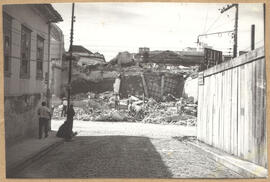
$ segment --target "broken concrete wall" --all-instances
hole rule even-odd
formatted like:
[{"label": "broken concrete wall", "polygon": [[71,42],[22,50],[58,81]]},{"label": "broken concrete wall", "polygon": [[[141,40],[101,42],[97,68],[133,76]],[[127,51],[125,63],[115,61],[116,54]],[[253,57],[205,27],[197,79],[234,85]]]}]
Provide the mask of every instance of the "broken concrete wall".
[{"label": "broken concrete wall", "polygon": [[111,70],[109,70],[102,68],[96,70],[90,69],[87,67],[75,67],[73,71],[72,79],[72,94],[75,94],[91,92],[99,93],[107,91],[113,91],[113,84],[118,74],[121,73],[122,77],[120,88],[120,97],[126,97],[130,95],[142,96],[144,93],[147,98],[151,97],[157,100],[161,100],[163,96],[168,96],[166,95],[171,94],[177,97],[182,96],[183,85],[184,85],[183,73],[175,73],[160,71],[144,70],[137,66],[132,66],[124,68],[119,67]]},{"label": "broken concrete wall", "polygon": [[72,74],[72,81],[71,85],[72,89],[71,91],[72,95],[75,95],[81,93],[85,93],[89,92],[100,93],[107,91],[113,91],[113,85],[114,81],[118,74],[118,72],[116,71],[111,71],[97,70],[85,69],[81,67],[75,67]]},{"label": "broken concrete wall", "polygon": [[165,74],[164,77],[164,82],[163,95],[166,95],[171,94],[178,98],[182,96],[182,92],[184,87],[184,80],[182,76],[175,74]]},{"label": "broken concrete wall", "polygon": [[5,119],[5,130],[6,144],[11,145],[17,141],[19,141],[24,138],[31,137],[38,137],[38,121],[37,110],[40,105],[42,98],[41,94],[28,94],[30,95],[14,96],[6,96],[5,99],[4,103],[5,111],[4,109]]},{"label": "broken concrete wall", "polygon": [[81,78],[77,78],[77,79],[72,81],[71,86],[71,94],[74,95],[81,93],[85,93],[89,92],[100,93],[107,91],[113,91],[113,85],[115,80],[114,78],[104,79],[103,79],[98,82],[94,82],[90,80],[88,80]]},{"label": "broken concrete wall", "polygon": [[[137,96],[145,94],[145,96],[150,98],[151,97],[157,100],[161,100],[162,96],[170,94],[174,95],[176,97],[181,97],[182,95],[183,88],[184,84],[184,80],[182,76],[177,74],[173,74],[158,72],[147,72],[143,73],[139,73],[135,75],[124,76],[122,79],[120,92],[122,97],[127,97],[127,95],[135,95]],[[145,82],[145,86],[144,84],[143,82]]]},{"label": "broken concrete wall", "polygon": [[189,97],[193,98],[194,102],[197,102],[198,100],[198,78],[193,78],[189,77],[185,82],[183,92],[183,97],[187,98],[191,98]]},{"label": "broken concrete wall", "polygon": [[143,87],[142,80],[141,76],[138,74],[139,75],[127,76],[123,76],[121,80],[120,91],[120,97],[125,98],[129,97],[127,96],[130,95],[134,95],[136,96],[143,95],[144,91]]},{"label": "broken concrete wall", "polygon": [[177,74],[173,74],[158,72],[146,72],[148,73],[144,73],[148,95],[148,97],[151,97],[157,100],[161,100],[163,95],[167,96],[165,95],[171,94],[176,97],[181,97],[184,84],[184,80],[182,76]]},{"label": "broken concrete wall", "polygon": [[148,97],[151,97],[157,100],[160,100],[162,96],[161,93],[161,77],[160,73],[156,72],[146,72],[148,73],[144,73],[144,76],[146,84],[146,88],[148,93]]}]

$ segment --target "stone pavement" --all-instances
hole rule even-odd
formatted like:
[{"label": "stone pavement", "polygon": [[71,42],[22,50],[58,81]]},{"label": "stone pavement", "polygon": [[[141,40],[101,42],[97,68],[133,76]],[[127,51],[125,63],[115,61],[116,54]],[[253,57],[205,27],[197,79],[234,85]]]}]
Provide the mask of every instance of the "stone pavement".
[{"label": "stone pavement", "polygon": [[[16,171],[13,176],[17,178],[244,178],[235,172],[210,158],[204,153],[186,144],[181,139],[187,136],[194,136],[196,128],[167,125],[114,122],[91,122],[75,121],[73,130],[79,132],[72,142],[65,142],[60,146],[49,152],[43,157],[36,160],[29,165],[20,170]],[[60,126],[63,121],[52,120],[52,129],[55,130]]]},{"label": "stone pavement", "polygon": [[152,138],[141,136],[109,135],[111,136],[76,136],[72,142],[65,142],[60,146],[49,152],[46,156],[39,159],[17,172],[14,177],[19,178],[243,178],[240,175],[209,158],[205,154],[174,138]]},{"label": "stone pavement", "polygon": [[62,143],[63,139],[62,138],[58,138],[55,136],[57,132],[50,132],[48,137],[40,139],[36,138],[30,138],[6,148],[6,165],[7,177],[12,174],[14,170],[16,171],[21,166],[25,163],[30,162],[35,159],[40,157],[53,148]]}]

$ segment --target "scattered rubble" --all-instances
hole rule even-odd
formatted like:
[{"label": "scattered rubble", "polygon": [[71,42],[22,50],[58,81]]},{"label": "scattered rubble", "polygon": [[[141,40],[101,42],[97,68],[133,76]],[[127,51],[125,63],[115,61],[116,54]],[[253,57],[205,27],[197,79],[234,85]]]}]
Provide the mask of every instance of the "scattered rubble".
[{"label": "scattered rubble", "polygon": [[[73,99],[74,109],[76,114],[74,117],[75,120],[92,121],[119,121],[140,122],[144,123],[167,124],[171,124],[189,126],[196,126],[197,112],[197,104],[193,103],[192,99],[184,99],[180,112],[177,104],[179,99],[171,95],[168,95],[163,102],[158,102],[152,98],[147,99],[143,100],[143,99],[135,96],[131,96],[127,99],[120,100],[119,105],[119,110],[115,110],[115,97],[112,92],[106,92],[99,94],[95,94],[90,92],[86,94],[79,94],[72,97]],[[53,119],[62,119],[61,114],[62,109],[61,105],[54,109]]]}]

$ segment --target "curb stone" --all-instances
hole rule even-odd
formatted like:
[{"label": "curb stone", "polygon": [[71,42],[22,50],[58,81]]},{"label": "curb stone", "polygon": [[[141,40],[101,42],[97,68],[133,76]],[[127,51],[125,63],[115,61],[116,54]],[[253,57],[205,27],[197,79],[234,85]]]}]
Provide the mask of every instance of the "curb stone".
[{"label": "curb stone", "polygon": [[58,141],[48,146],[46,146],[42,148],[37,152],[34,153],[25,159],[19,161],[14,164],[6,169],[6,178],[17,178],[15,177],[14,177],[17,172],[20,171],[28,165],[29,165],[36,160],[40,159],[41,158],[49,152],[59,146],[63,143],[64,143],[64,140],[60,140],[62,141]]},{"label": "curb stone", "polygon": [[268,170],[265,168],[248,161],[242,160],[236,157],[221,151],[218,153],[210,149],[207,149],[211,147],[207,147],[201,146],[195,143],[191,142],[188,141],[187,143],[192,146],[207,154],[208,157],[220,163],[225,166],[234,171],[245,178],[267,178],[268,176]]}]

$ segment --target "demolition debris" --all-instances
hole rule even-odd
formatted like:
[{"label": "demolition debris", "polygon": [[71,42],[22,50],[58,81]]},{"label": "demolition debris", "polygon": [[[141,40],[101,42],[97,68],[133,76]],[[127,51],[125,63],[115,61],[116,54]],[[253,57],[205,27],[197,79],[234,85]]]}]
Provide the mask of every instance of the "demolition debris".
[{"label": "demolition debris", "polygon": [[[128,98],[120,99],[118,109],[115,109],[115,97],[113,93],[108,91],[103,93],[99,94],[89,92],[85,94],[79,94],[72,96],[72,98],[76,115],[74,117],[75,120],[90,121],[112,121],[139,122],[143,123],[164,124],[171,124],[189,126],[196,126],[197,112],[197,104],[193,103],[193,99],[182,99],[184,98],[176,99],[173,95],[169,94],[163,99],[164,101],[157,102],[155,99],[151,98],[147,99],[134,96],[129,96]],[[53,119],[64,119],[61,116],[62,109],[62,105],[58,105],[54,110]]]}]

